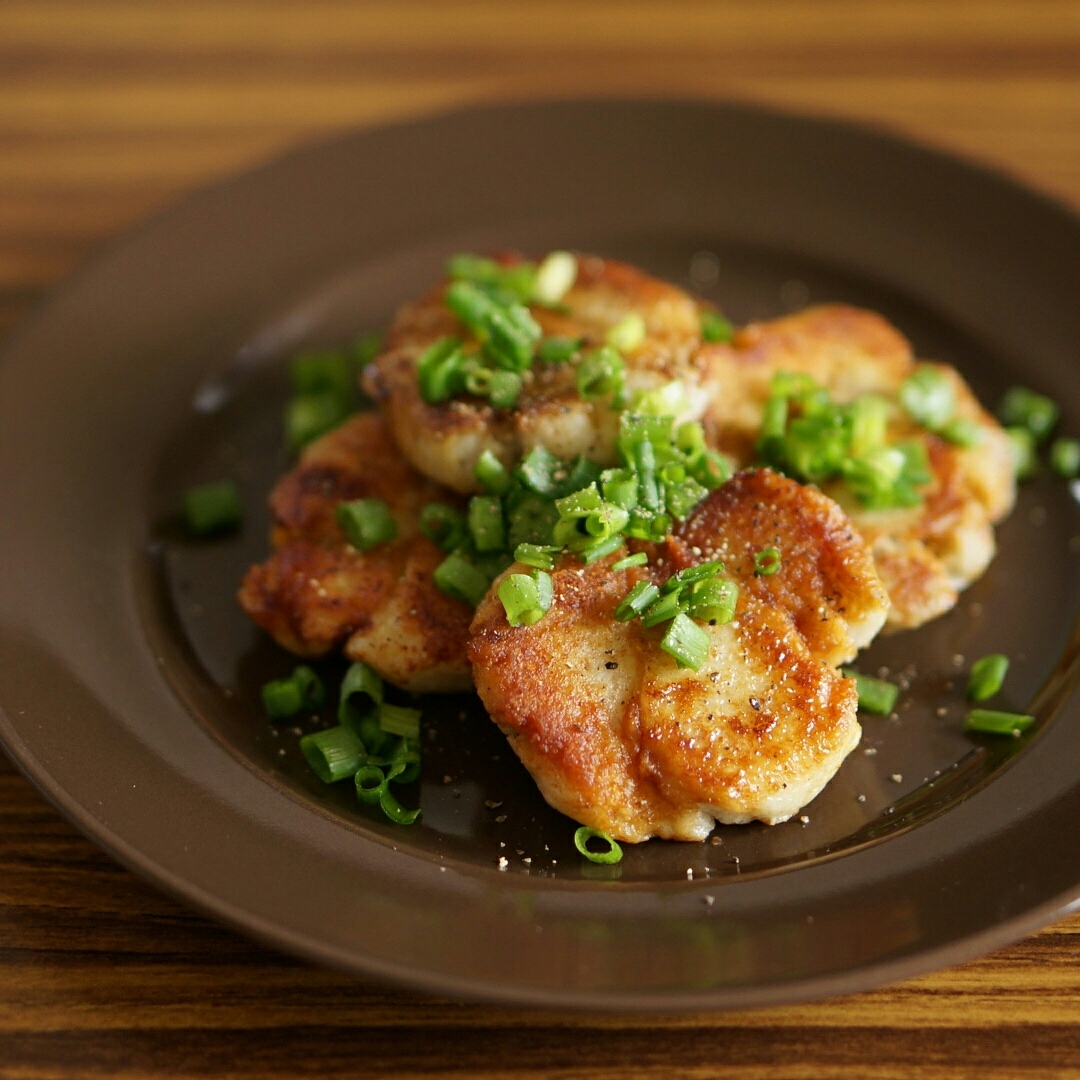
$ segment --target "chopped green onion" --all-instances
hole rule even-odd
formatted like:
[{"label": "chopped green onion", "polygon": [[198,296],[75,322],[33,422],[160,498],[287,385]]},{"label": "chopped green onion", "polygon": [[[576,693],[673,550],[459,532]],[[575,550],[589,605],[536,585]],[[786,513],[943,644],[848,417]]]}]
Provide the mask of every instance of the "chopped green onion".
[{"label": "chopped green onion", "polygon": [[898,492],[907,462],[904,452],[895,445],[880,445],[864,450],[861,454],[849,456],[840,463],[840,472],[848,486],[864,505],[873,509],[884,509],[896,505]]},{"label": "chopped green onion", "polygon": [[734,335],[734,326],[729,320],[717,311],[707,309],[700,312],[700,330],[702,338],[708,343],[722,343],[731,341]]},{"label": "chopped green onion", "polygon": [[503,550],[506,546],[506,530],[501,501],[497,495],[478,495],[471,498],[468,505],[468,526],[470,535],[477,551],[482,553]]},{"label": "chopped green onion", "polygon": [[885,680],[862,674],[849,669],[844,669],[843,673],[846,677],[855,679],[858,698],[858,709],[881,715],[887,715],[892,712],[899,694],[899,687]]},{"label": "chopped green onion", "polygon": [[682,596],[681,590],[663,593],[655,600],[641,616],[643,624],[650,628],[673,619],[684,612],[687,605]]},{"label": "chopped green onion", "polygon": [[694,584],[689,593],[687,612],[694,619],[712,624],[721,625],[731,622],[735,614],[739,593],[738,585],[732,580],[719,577],[713,577]]},{"label": "chopped green onion", "polygon": [[383,500],[375,498],[364,498],[338,504],[335,511],[337,522],[341,527],[349,544],[359,551],[367,551],[379,544],[390,541],[397,536],[397,527],[388,504]]},{"label": "chopped green onion", "polygon": [[347,670],[340,688],[337,715],[339,723],[350,728],[361,737],[362,722],[364,718],[376,714],[383,704],[384,690],[382,679],[372,667],[360,661],[355,661]]},{"label": "chopped green onion", "polygon": [[339,425],[353,410],[353,403],[333,391],[296,395],[287,402],[285,413],[285,432],[287,444],[293,452],[297,452],[309,443]]},{"label": "chopped green onion", "polygon": [[952,418],[955,408],[955,387],[948,377],[937,367],[928,363],[917,364],[913,373],[904,380],[899,390],[899,400],[902,406],[915,421],[932,431],[938,431]]},{"label": "chopped green onion", "polygon": [[[619,844],[608,833],[586,826],[582,826],[574,832],[574,844],[579,853],[592,862],[600,864],[615,864],[622,860],[623,853]],[[590,848],[589,843],[595,841],[600,842],[604,848],[599,851]]]},{"label": "chopped green onion", "polygon": [[681,380],[673,380],[651,389],[640,391],[634,395],[632,402],[633,411],[642,415],[665,416],[677,416],[688,408],[689,401],[686,387]]},{"label": "chopped green onion", "polygon": [[325,697],[325,689],[322,682],[312,669],[306,665],[297,665],[289,677],[268,682],[261,687],[261,697],[268,716],[275,720],[288,718],[305,709],[315,709],[322,705]]},{"label": "chopped green onion", "polygon": [[642,580],[636,583],[627,595],[615,609],[614,616],[617,621],[626,622],[642,614],[660,595],[660,590],[656,585],[646,580]]},{"label": "chopped green onion", "polygon": [[578,270],[577,260],[572,253],[564,251],[553,251],[546,256],[537,267],[532,292],[533,298],[540,304],[552,305],[559,303],[573,286],[576,279]]},{"label": "chopped green onion", "polygon": [[973,419],[959,416],[955,416],[942,426],[939,433],[947,441],[964,449],[971,449],[981,444],[984,434],[984,429]]},{"label": "chopped green onion", "polygon": [[468,280],[496,284],[499,280],[502,268],[498,262],[493,259],[469,253],[459,253],[452,256],[448,261],[446,267],[446,272],[448,276],[456,280]]},{"label": "chopped green onion", "polygon": [[297,714],[303,706],[303,697],[300,689],[290,677],[265,683],[261,689],[261,697],[267,715],[273,720],[287,719]]},{"label": "chopped green onion", "polygon": [[585,518],[597,511],[604,505],[604,501],[596,485],[592,484],[571,494],[555,500],[555,505],[561,518],[567,520]]},{"label": "chopped green onion", "polygon": [[634,567],[647,565],[648,561],[648,555],[644,552],[640,552],[626,556],[611,565],[612,572],[619,572]]},{"label": "chopped green onion", "polygon": [[516,372],[525,371],[531,363],[534,345],[539,341],[542,331],[527,309],[517,302],[502,306],[475,284],[467,280],[456,280],[446,289],[445,303],[466,326],[470,328],[485,345],[497,365]]},{"label": "chopped green onion", "polygon": [[388,786],[382,790],[379,800],[379,804],[385,816],[396,825],[412,825],[420,816],[422,811],[420,807],[410,810],[405,808],[390,791]]},{"label": "chopped green onion", "polygon": [[638,481],[634,472],[629,469],[609,469],[602,473],[600,479],[604,498],[607,502],[620,506],[629,511],[637,507],[638,497]]},{"label": "chopped green onion", "polygon": [[582,398],[596,398],[611,395],[617,396],[622,392],[624,375],[624,363],[621,356],[611,347],[603,347],[584,355],[576,371],[576,384],[578,392]]},{"label": "chopped green onion", "polygon": [[540,343],[537,350],[537,358],[544,362],[554,364],[569,362],[579,352],[583,343],[583,339],[560,336],[550,336],[543,339]]},{"label": "chopped green onion", "polygon": [[965,730],[992,734],[1019,735],[1033,724],[1035,719],[1032,715],[985,709],[971,709],[965,723]]},{"label": "chopped green onion", "polygon": [[433,572],[433,581],[440,590],[474,607],[478,605],[486,593],[491,583],[491,578],[459,552],[455,551],[450,553]]},{"label": "chopped green onion", "polygon": [[685,587],[717,576],[724,571],[724,563],[720,560],[710,560],[685,567],[669,577],[662,587],[662,592],[667,593],[679,591]]},{"label": "chopped green onion", "polygon": [[499,584],[497,593],[503,605],[507,620],[511,626],[523,626],[532,625],[541,619],[549,609],[552,601],[552,578],[542,570],[534,570],[531,575],[519,574],[510,574]]},{"label": "chopped green onion", "polygon": [[851,406],[851,423],[850,452],[854,455],[859,455],[885,444],[890,407],[890,402],[885,398],[875,394],[865,394],[855,400]]},{"label": "chopped green onion", "polygon": [[630,311],[607,330],[605,337],[606,344],[621,352],[629,352],[637,348],[644,342],[647,332],[645,320],[638,311]]},{"label": "chopped green onion", "polygon": [[673,657],[680,668],[687,668],[698,671],[708,656],[710,640],[708,632],[684,613],[679,613],[672,620],[660,642],[660,648]]},{"label": "chopped green onion", "polygon": [[584,520],[585,528],[588,533],[599,540],[618,535],[621,540],[621,532],[629,522],[629,512],[616,504],[604,502],[596,510],[588,514]]},{"label": "chopped green onion", "polygon": [[516,405],[523,386],[522,376],[512,371],[498,370],[492,372],[487,396],[492,405],[496,408],[507,409],[512,408]]},{"label": "chopped green onion", "polygon": [[537,444],[524,458],[518,468],[518,476],[529,489],[541,495],[552,495],[556,487],[556,473],[562,466],[560,459],[541,444]]},{"label": "chopped green onion", "polygon": [[550,570],[554,568],[556,556],[560,549],[553,545],[539,545],[526,542],[522,542],[515,547],[514,552],[515,561],[531,567],[543,570]]},{"label": "chopped green onion", "polygon": [[357,795],[361,802],[371,806],[378,803],[380,795],[386,786],[387,780],[383,768],[373,764],[360,765],[354,777]]},{"label": "chopped green onion", "polygon": [[500,496],[510,487],[511,477],[507,469],[499,459],[489,448],[485,448],[478,459],[474,468],[474,476],[487,490]]},{"label": "chopped green onion", "polygon": [[427,348],[419,357],[417,363],[418,384],[422,400],[429,404],[437,404],[446,401],[464,388],[465,375],[464,368],[465,355],[462,351],[460,339],[452,337],[444,337]]},{"label": "chopped green onion", "polygon": [[1016,479],[1020,481],[1030,479],[1036,474],[1038,467],[1035,438],[1028,428],[1019,426],[1009,426],[1004,429],[1009,442],[1009,446]]},{"label": "chopped green onion", "polygon": [[997,415],[1005,427],[1022,427],[1030,432],[1036,443],[1041,443],[1049,436],[1058,420],[1059,410],[1055,402],[1048,397],[1021,386],[1013,386],[1005,394],[997,409]]},{"label": "chopped green onion", "polygon": [[756,576],[773,576],[781,567],[781,552],[774,546],[765,548],[756,553],[754,561],[754,572]]},{"label": "chopped green onion", "polygon": [[904,457],[904,464],[899,483],[916,487],[929,483],[933,478],[926,442],[920,438],[897,441],[891,448],[901,452]]},{"label": "chopped green onion", "polygon": [[232,480],[226,480],[198,485],[187,490],[183,497],[185,522],[189,533],[202,537],[234,529],[242,523],[243,511],[238,488]]},{"label": "chopped green onion", "polygon": [[409,708],[388,703],[383,703],[379,710],[379,727],[385,732],[405,738],[414,740],[419,739],[421,711],[417,709]]},{"label": "chopped green onion", "polygon": [[311,768],[324,783],[333,783],[354,775],[361,765],[365,749],[360,739],[348,726],[341,725],[303,736],[299,741],[301,752]]},{"label": "chopped green onion", "polygon": [[421,809],[406,810],[389,790],[389,783],[395,780],[404,783],[404,777],[400,775],[404,769],[404,765],[393,765],[384,773],[383,769],[373,764],[365,764],[358,769],[355,775],[355,786],[357,795],[360,801],[369,805],[379,804],[387,818],[396,824],[408,825],[414,823],[421,814]]},{"label": "chopped green onion", "polygon": [[606,537],[602,537],[577,549],[579,556],[586,565],[590,565],[620,549],[623,545],[623,536],[617,533]]},{"label": "chopped green onion", "polygon": [[968,699],[981,702],[991,697],[1001,689],[1009,666],[1009,659],[1003,654],[996,653],[984,656],[974,662],[971,669],[966,692]]},{"label": "chopped green onion", "polygon": [[507,549],[514,550],[523,542],[545,547],[552,543],[552,531],[559,518],[558,512],[550,499],[530,491],[512,489],[506,500],[506,513],[508,520]]},{"label": "chopped green onion", "polygon": [[821,388],[813,377],[807,373],[803,372],[781,370],[776,372],[772,377],[770,385],[770,395],[780,397],[805,399],[819,392]]},{"label": "chopped green onion", "polygon": [[468,530],[467,519],[464,513],[458,509],[443,503],[433,502],[425,505],[421,510],[420,521],[421,532],[445,552],[450,552],[459,547],[466,538]]},{"label": "chopped green onion", "polygon": [[1080,440],[1073,438],[1061,437],[1054,440],[1050,447],[1049,456],[1050,467],[1056,475],[1065,479],[1072,479],[1080,475]]},{"label": "chopped green onion", "polygon": [[691,463],[691,475],[705,488],[711,491],[725,483],[733,476],[733,470],[731,462],[722,452],[708,449]]},{"label": "chopped green onion", "polygon": [[679,481],[665,484],[665,505],[669,514],[677,521],[684,521],[708,493],[708,489],[690,476]]}]

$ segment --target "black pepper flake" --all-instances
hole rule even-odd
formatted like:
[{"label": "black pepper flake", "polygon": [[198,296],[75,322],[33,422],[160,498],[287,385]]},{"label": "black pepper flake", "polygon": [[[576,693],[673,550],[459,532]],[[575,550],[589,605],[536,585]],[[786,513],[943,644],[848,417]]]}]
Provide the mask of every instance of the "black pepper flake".
[{"label": "black pepper flake", "polygon": [[605,663],[605,668],[609,670],[614,670],[618,668],[618,663],[614,661],[609,661]]},{"label": "black pepper flake", "polygon": [[750,697],[749,702],[751,708],[758,712],[761,708],[761,703],[759,699],[755,697]]}]

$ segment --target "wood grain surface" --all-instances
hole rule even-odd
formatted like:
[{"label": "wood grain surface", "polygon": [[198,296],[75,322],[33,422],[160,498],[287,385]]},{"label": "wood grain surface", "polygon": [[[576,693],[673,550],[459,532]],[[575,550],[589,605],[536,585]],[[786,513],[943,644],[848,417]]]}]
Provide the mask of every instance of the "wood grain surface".
[{"label": "wood grain surface", "polygon": [[[143,0],[0,0],[0,336],[6,336],[52,285],[128,225],[199,185],[333,132],[482,100],[591,95],[734,98],[880,125],[995,166],[1080,209],[1080,5],[1069,0],[876,0],[667,0],[475,0],[147,2]],[[710,1016],[646,1017],[571,1015],[435,1000],[287,959],[189,912],[118,867],[74,830],[0,757],[0,1077],[298,1076],[648,1078],[995,1078],[1080,1076],[1080,915],[976,962],[861,995],[806,1005]]]}]

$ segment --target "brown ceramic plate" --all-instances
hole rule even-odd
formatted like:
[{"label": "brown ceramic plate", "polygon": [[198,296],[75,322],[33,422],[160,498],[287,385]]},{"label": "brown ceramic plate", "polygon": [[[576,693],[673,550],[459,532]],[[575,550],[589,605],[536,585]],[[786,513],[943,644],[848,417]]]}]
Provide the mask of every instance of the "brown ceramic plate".
[{"label": "brown ceramic plate", "polygon": [[[1080,514],[1065,485],[1038,478],[1000,532],[1000,557],[954,612],[923,630],[881,641],[861,665],[907,673],[899,718],[865,720],[864,742],[801,821],[717,830],[722,843],[639,845],[615,868],[594,867],[572,851],[572,824],[549,809],[469,698],[429,701],[420,826],[395,828],[309,776],[296,754],[296,733],[269,727],[258,705],[258,685],[292,664],[236,612],[232,593],[246,565],[266,551],[265,494],[286,463],[279,438],[288,351],[378,328],[458,250],[568,246],[629,259],[713,298],[737,320],[776,314],[812,301],[843,300],[881,309],[929,356],[956,363],[989,403],[1017,380],[1054,395],[1064,406],[1063,428],[1080,434],[1075,352],[1080,341],[1080,222],[1060,207],[988,172],[876,132],[719,104],[592,102],[483,108],[356,135],[310,149],[199,194],[121,241],[63,287],[10,344],[0,368],[0,707],[0,734],[11,756],[62,812],[123,863],[210,914],[296,954],[437,991],[522,1003],[664,1010],[759,1004],[850,991],[960,960],[1015,939],[1061,914],[1080,893],[1080,709],[1076,700]],[[963,735],[962,671],[971,658],[995,650],[1014,658],[1002,706],[1034,710],[1038,725],[1020,740]],[[238,536],[187,543],[172,524],[185,486],[227,475],[241,483],[248,519]]]}]

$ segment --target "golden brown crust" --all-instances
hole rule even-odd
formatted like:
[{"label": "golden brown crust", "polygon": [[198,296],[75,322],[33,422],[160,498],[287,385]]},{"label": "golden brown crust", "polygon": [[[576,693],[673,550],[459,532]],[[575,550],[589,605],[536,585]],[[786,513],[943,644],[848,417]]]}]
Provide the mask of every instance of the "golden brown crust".
[{"label": "golden brown crust", "polygon": [[[889,421],[890,439],[919,439],[926,444],[932,475],[920,506],[906,510],[868,511],[840,483],[824,485],[824,491],[839,502],[860,534],[870,543],[892,602],[886,629],[895,630],[919,626],[954,606],[959,592],[983,573],[995,553],[993,525],[1008,513],[1015,499],[1014,473],[1007,440],[1000,426],[979,404],[968,386],[953,368],[939,363],[935,368],[954,385],[957,415],[978,425],[982,441],[972,450],[953,445],[921,428],[895,406]],[[767,322],[753,323],[741,329],[729,345],[707,346],[702,352],[714,391],[704,421],[709,440],[743,463],[750,462],[772,376],[779,371],[806,373],[828,389],[833,400],[844,403],[869,392],[893,399],[916,363],[910,345],[887,321],[875,313],[842,305],[825,305]]]},{"label": "golden brown crust", "polygon": [[[482,399],[466,396],[436,405],[425,404],[420,395],[416,372],[417,359],[428,346],[448,335],[472,342],[470,333],[444,305],[445,283],[400,311],[388,334],[383,352],[364,373],[365,387],[383,409],[402,451],[421,472],[462,493],[478,490],[472,469],[483,450],[489,449],[509,467],[538,443],[565,459],[585,454],[601,465],[614,465],[618,415],[607,400],[584,401],[577,395],[573,365],[535,362],[515,409],[495,409]],[[607,330],[630,312],[639,312],[646,324],[645,341],[624,355],[629,390],[650,389],[678,379],[688,389],[687,419],[698,416],[706,405],[697,353],[700,342],[700,304],[689,294],[623,263],[581,255],[577,281],[557,309],[531,308],[544,334],[582,338],[586,348],[603,344]]]},{"label": "golden brown crust", "polygon": [[[632,843],[650,836],[700,840],[715,820],[781,822],[815,796],[859,739],[854,688],[833,666],[853,657],[858,640],[871,637],[884,619],[887,602],[865,546],[829,499],[762,469],[741,475],[708,497],[664,545],[638,545],[651,556],[647,567],[613,572],[619,553],[586,568],[569,555],[553,571],[554,604],[533,627],[510,627],[494,591],[478,606],[468,650],[481,699],[552,805],[578,820]],[[682,567],[719,556],[741,590],[736,620],[710,629],[711,655],[698,673],[682,669],[657,646],[662,630],[614,620],[613,611],[635,582],[646,576],[658,584]],[[770,578],[754,577],[754,553],[774,543],[782,550],[781,570]]]},{"label": "golden brown crust", "polygon": [[[447,596],[433,584],[432,573],[444,557],[439,549],[419,533],[419,512],[429,501],[455,502],[457,497],[418,475],[399,454],[378,414],[359,414],[306,449],[296,467],[282,479],[271,494],[273,554],[246,574],[238,595],[241,607],[285,648],[301,656],[316,657],[342,646],[348,658],[368,662],[391,683],[417,691],[464,689],[472,684],[465,649],[470,613],[468,606]],[[346,543],[334,512],[339,502],[362,498],[381,498],[391,507],[399,537],[363,553]]]}]

